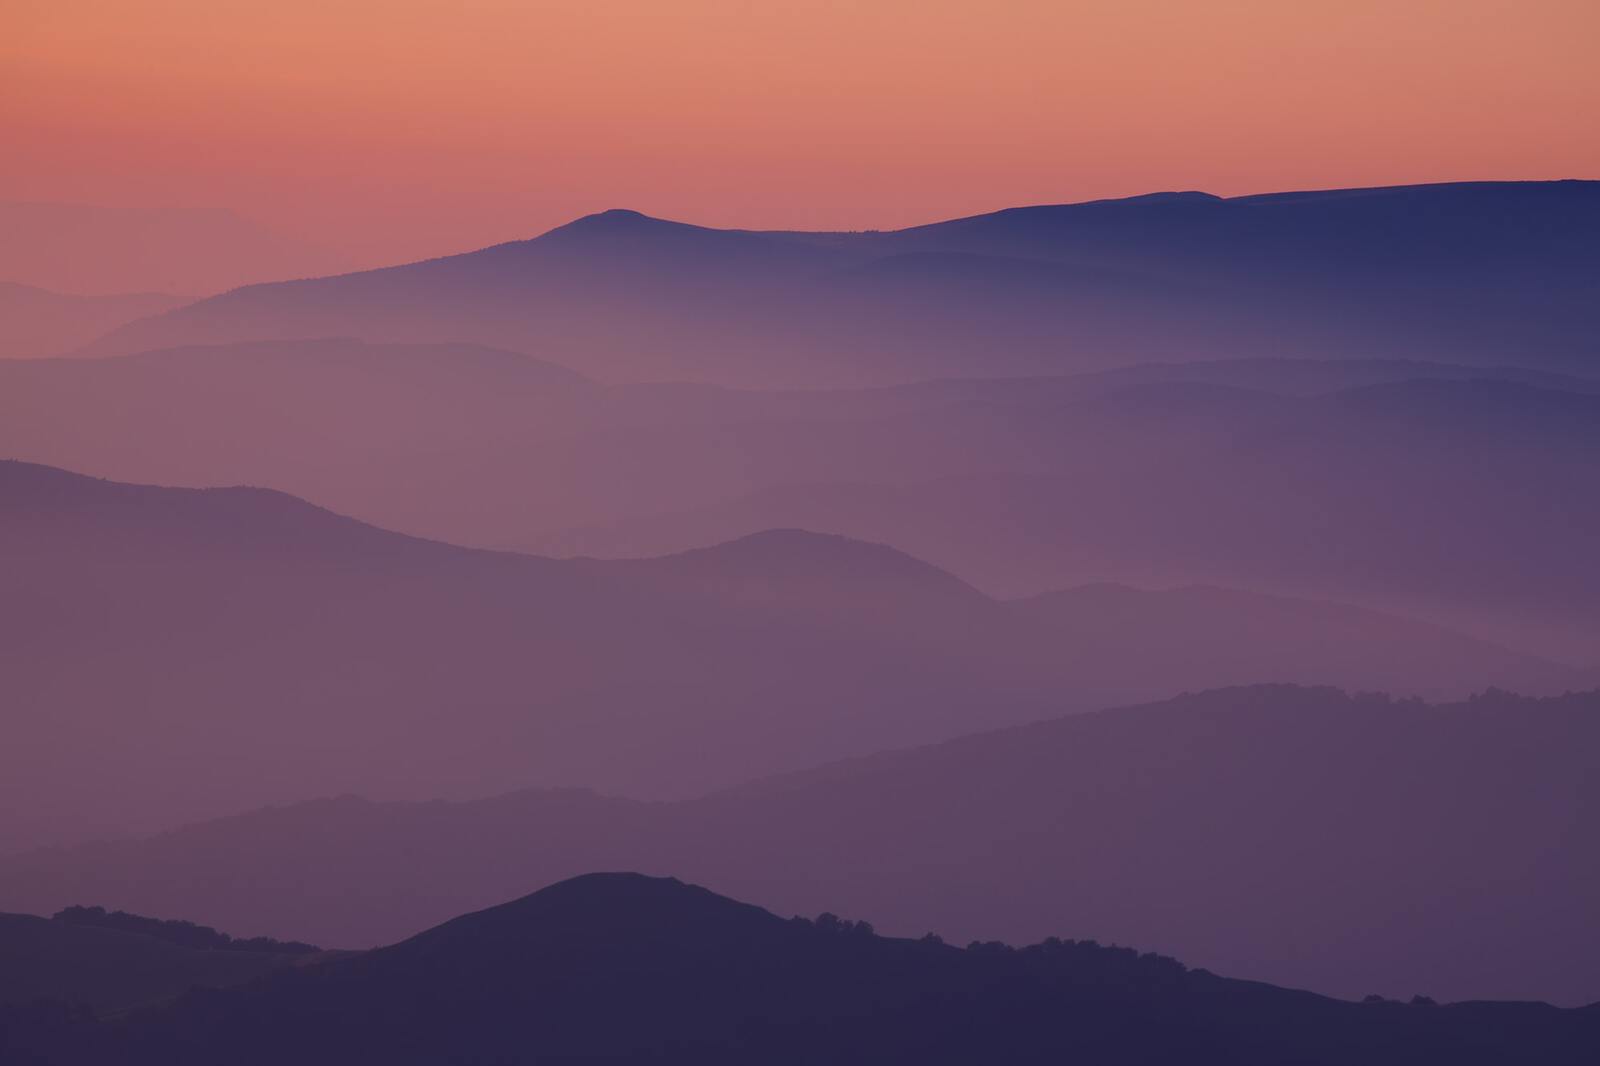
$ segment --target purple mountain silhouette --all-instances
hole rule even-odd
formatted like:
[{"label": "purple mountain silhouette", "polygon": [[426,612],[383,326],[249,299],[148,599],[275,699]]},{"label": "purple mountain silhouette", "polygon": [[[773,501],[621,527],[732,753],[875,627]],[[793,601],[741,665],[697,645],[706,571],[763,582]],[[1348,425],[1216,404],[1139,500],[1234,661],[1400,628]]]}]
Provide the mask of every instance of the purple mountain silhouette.
[{"label": "purple mountain silhouette", "polygon": [[1589,252],[1600,233],[1600,182],[1454,184],[1224,198],[1192,193],[1019,209],[900,231],[842,234],[718,231],[616,210],[584,218],[533,239],[378,271],[244,288],[117,330],[89,350],[106,355],[181,344],[341,335],[377,340],[469,340],[550,356],[603,380],[684,379],[763,386],[901,381],[934,376],[1058,373],[1149,360],[1263,355],[1424,357],[1478,363],[1531,362],[1547,367],[1593,367],[1595,263]]},{"label": "purple mountain silhouette", "polygon": [[100,296],[70,295],[0,280],[0,359],[36,358],[57,355],[82,346],[109,330],[128,322],[167,310],[184,302],[181,298],[158,293],[140,293]]},{"label": "purple mountain silhouette", "polygon": [[213,1062],[335,1064],[368,1059],[390,1063],[560,1061],[694,1063],[800,1062],[1047,1063],[1081,1057],[1116,1066],[1180,1059],[1257,1066],[1293,1061],[1366,1066],[1442,1060],[1472,1066],[1524,1059],[1559,1066],[1589,1062],[1600,1044],[1600,1018],[1594,1009],[1561,1011],[1544,1004],[1345,1002],[1189,969],[1172,958],[1082,941],[1054,939],[1019,949],[993,941],[959,949],[934,939],[893,939],[832,915],[788,919],[674,879],[606,872],[573,878],[496,907],[464,915],[389,947],[285,970],[242,988],[194,993],[161,1007],[96,1024],[44,1009],[0,1014],[11,1047],[41,1066],[174,1066]]},{"label": "purple mountain silhouette", "polygon": [[0,913],[0,1007],[49,999],[86,1005],[97,1011],[114,1012],[173,998],[195,987],[218,987],[246,982],[298,960],[290,953],[237,950],[216,950],[183,945],[138,932],[51,920],[31,915]]},{"label": "purple mountain silhouette", "polygon": [[773,393],[687,385],[601,386],[560,367],[503,351],[458,344],[374,345],[348,339],[165,350],[119,359],[0,362],[0,453],[124,480],[200,486],[252,483],[287,491],[390,529],[461,543],[562,555],[664,555],[780,526],[828,530],[901,547],[993,593],[1015,596],[1107,579],[1137,585],[1227,584],[1414,613],[1560,658],[1591,664],[1600,635],[1600,574],[1590,563],[1600,519],[1589,485],[1600,444],[1600,384],[1545,372],[1413,362],[1252,360],[1142,366],[1070,378],[942,381],[887,389]]},{"label": "purple mountain silhouette", "polygon": [[869,914],[889,933],[1029,940],[1068,934],[1121,943],[1155,944],[1214,970],[1347,996],[1546,999],[1576,1005],[1600,996],[1592,961],[1600,939],[1591,901],[1600,890],[1600,866],[1587,834],[1597,801],[1591,755],[1600,739],[1600,694],[1533,700],[1501,694],[1443,706],[1286,685],[1205,692],[1145,706],[1077,715],[834,764],[675,803],[646,803],[575,791],[526,791],[468,803],[376,803],[349,796],[257,811],[147,838],[15,857],[0,863],[0,905],[41,910],[86,897],[149,913],[182,914],[244,932],[272,932],[352,947],[380,943],[550,880],[597,868],[674,872],[783,912]]},{"label": "purple mountain silhouette", "polygon": [[135,829],[345,789],[396,797],[477,796],[530,784],[597,786],[637,795],[681,795],[753,776],[992,726],[1200,687],[1272,679],[1459,694],[1491,683],[1534,690],[1560,688],[1573,671],[1431,626],[1355,609],[1224,592],[1096,590],[1019,603],[997,601],[893,549],[799,531],[772,532],[686,555],[639,561],[560,560],[475,551],[388,533],[274,492],[251,489],[176,490],[103,482],[29,464],[3,463],[0,472],[0,638],[10,651],[11,739],[0,754],[0,819],[8,846]]}]

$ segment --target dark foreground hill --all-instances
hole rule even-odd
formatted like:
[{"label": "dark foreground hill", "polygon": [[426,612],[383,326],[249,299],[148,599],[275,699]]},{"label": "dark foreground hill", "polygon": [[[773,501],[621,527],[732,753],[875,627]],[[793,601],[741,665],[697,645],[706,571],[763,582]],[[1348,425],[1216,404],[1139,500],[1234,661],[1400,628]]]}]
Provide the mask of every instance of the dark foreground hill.
[{"label": "dark foreground hill", "polygon": [[257,811],[148,838],[0,859],[0,907],[44,912],[81,898],[148,913],[182,914],[242,933],[272,933],[350,948],[381,944],[554,880],[601,868],[674,873],[784,913],[868,914],[887,932],[1030,941],[1065,934],[1161,947],[1210,970],[1348,997],[1540,999],[1571,1006],[1600,999],[1600,855],[1591,832],[1600,811],[1600,693],[1539,701],[1501,695],[1431,706],[1284,685],[1201,693],[1146,706],[1083,714],[827,766],[679,803],[644,803],[575,790],[531,790],[468,803],[376,803],[349,796]]},{"label": "dark foreground hill", "polygon": [[252,950],[193,946],[142,931],[20,914],[0,913],[0,1004],[18,1004],[47,998],[83,1005],[94,1011],[114,1011],[173,998],[196,986],[223,986],[241,983],[306,958],[306,952]]},{"label": "dark foreground hill", "polygon": [[827,918],[788,920],[686,884],[629,874],[596,874],[560,883],[516,902],[463,916],[395,946],[278,974],[244,988],[196,994],[120,1022],[93,1024],[35,1012],[0,1021],[14,1061],[65,1066],[335,1064],[669,1063],[673,1064],[1089,1062],[1110,1066],[1177,1061],[1237,1066],[1297,1064],[1588,1064],[1600,1053],[1600,1012],[1532,1004],[1345,1002],[1187,969],[1172,959],[1086,943],[1052,941],[1019,950],[995,943],[958,948],[938,941],[882,939],[864,925]]}]

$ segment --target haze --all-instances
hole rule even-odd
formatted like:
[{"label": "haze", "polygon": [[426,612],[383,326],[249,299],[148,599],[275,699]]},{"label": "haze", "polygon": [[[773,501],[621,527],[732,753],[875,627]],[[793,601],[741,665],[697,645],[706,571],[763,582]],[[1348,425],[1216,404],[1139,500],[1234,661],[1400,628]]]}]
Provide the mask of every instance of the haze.
[{"label": "haze", "polygon": [[856,1064],[1099,1066],[1593,1066],[1600,1055],[1600,435],[1600,9],[1593,1],[1017,2],[766,0],[0,0],[0,1063],[36,1066],[426,1066]]}]

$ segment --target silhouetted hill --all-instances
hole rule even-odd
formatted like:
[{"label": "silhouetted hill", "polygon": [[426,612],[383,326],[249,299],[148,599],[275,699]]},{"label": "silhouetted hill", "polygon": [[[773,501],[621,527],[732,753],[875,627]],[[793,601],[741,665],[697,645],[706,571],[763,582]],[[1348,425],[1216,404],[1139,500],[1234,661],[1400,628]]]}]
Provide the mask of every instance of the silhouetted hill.
[{"label": "silhouetted hill", "polygon": [[242,983],[295,962],[298,953],[214,949],[182,945],[137,931],[46,919],[24,914],[0,914],[0,1006],[50,999],[85,1005],[96,1011],[114,1011],[176,997],[195,986],[221,986]]},{"label": "silhouetted hill", "polygon": [[1596,382],[1537,371],[1399,361],[1242,360],[1135,367],[1078,377],[941,381],[884,389],[814,392],[753,392],[692,385],[597,386],[555,365],[470,345],[380,344],[331,339],[174,350],[107,359],[0,362],[0,453],[122,480],[198,486],[249,483],[286,491],[386,528],[458,543],[562,555],[660,556],[775,528],[826,530],[897,547],[1005,597],[1104,580],[1140,585],[1233,585],[1420,615],[1554,657],[1593,662],[1600,625],[1600,571],[1588,564],[1600,517],[1589,488],[1600,445]]},{"label": "silhouetted hill", "polygon": [[800,524],[893,544],[992,592],[1011,596],[1106,579],[1135,584],[1240,585],[1307,597],[1346,600],[1422,616],[1584,662],[1594,657],[1600,574],[1587,551],[1600,522],[1587,487],[1600,446],[1600,413],[1594,393],[1483,378],[1420,377],[1297,396],[1180,378],[1058,388],[976,385],[963,401],[959,385],[929,386],[918,394],[947,398],[942,410],[878,421],[908,440],[923,426],[942,425],[945,448],[962,440],[967,461],[930,462],[923,473],[812,468],[725,499],[516,541],[542,551],[610,555],[666,551],[759,529]]},{"label": "silhouetted hill", "polygon": [[[652,274],[661,269],[689,273],[696,281],[733,280],[750,270],[769,270],[801,277],[837,260],[828,252],[787,241],[780,235],[715,229],[650,217],[633,210],[615,209],[577,219],[532,240],[498,246],[501,256],[535,259],[569,255],[605,275],[640,273]],[[465,271],[477,266],[471,254],[434,261],[441,273],[446,269]]]},{"label": "silhouetted hill", "polygon": [[873,613],[885,610],[907,622],[912,616],[900,613],[915,605],[937,610],[993,616],[994,602],[950,574],[891,547],[797,529],[773,529],[752,534],[730,542],[663,557],[637,560],[587,561],[590,566],[699,595],[731,596],[744,601],[768,601],[792,610],[807,607],[831,607]]},{"label": "silhouetted hill", "polygon": [[824,577],[942,585],[953,590],[961,585],[947,574],[886,545],[865,543],[836,535],[814,533],[799,529],[776,529],[754,534],[720,545],[642,563],[639,567],[689,578],[791,578]]},{"label": "silhouetted hill", "polygon": [[1070,919],[1102,940],[1155,943],[1213,969],[1344,994],[1549,998],[1572,1004],[1593,1001],[1600,988],[1588,963],[1600,930],[1587,900],[1600,890],[1600,863],[1583,830],[1598,801],[1587,754],[1600,730],[1600,693],[1536,701],[1498,695],[1454,705],[1424,706],[1318,690],[1266,686],[1205,693],[1138,708],[1068,718],[840,764],[701,801],[697,830],[718,841],[749,880],[696,876],[770,905],[785,906],[791,892],[840,912],[873,913],[966,936],[979,899],[995,915],[998,935],[1026,940]]},{"label": "silhouetted hill", "polygon": [[[1600,799],[1591,765],[1600,737],[1600,693],[1532,701],[1502,694],[1436,706],[1280,685],[1192,694],[1152,705],[1068,717],[842,762],[675,803],[644,803],[578,791],[531,790],[468,803],[379,803],[347,797],[262,810],[149,837],[0,860],[0,906],[45,910],[77,898],[347,946],[379,944],[538,884],[600,868],[674,872],[783,912],[868,915],[893,934],[1031,940],[1066,934],[1157,946],[1214,970],[1357,999],[1372,992],[1394,997],[1544,999],[1572,1006],[1600,999],[1593,959],[1600,950],[1600,867],[1587,830]],[[301,887],[314,870],[317,892]]]},{"label": "silhouetted hill", "polygon": [[158,293],[138,293],[98,296],[70,295],[0,280],[0,359],[31,358],[57,355],[85,344],[116,326],[166,310],[184,302],[181,298]]},{"label": "silhouetted hill", "polygon": [[563,882],[515,902],[461,917],[392,947],[279,974],[247,988],[206,993],[114,1023],[13,1030],[13,1041],[39,1048],[39,1062],[112,1063],[384,1063],[641,1062],[679,1063],[818,1062],[1058,1062],[1074,1057],[1107,1064],[1167,1062],[1248,1063],[1586,1063],[1600,1050],[1600,1014],[1529,1004],[1348,1003],[1187,969],[1171,959],[1088,943],[1054,940],[1023,949],[882,938],[850,921],[789,919],[675,881],[604,873]]},{"label": "silhouetted hill", "polygon": [[[161,826],[272,802],[353,789],[394,797],[471,796],[529,785],[587,785],[639,795],[678,795],[835,758],[1191,688],[1269,678],[1456,693],[1490,684],[1559,689],[1569,669],[1415,623],[1305,604],[1295,609],[1243,596],[1163,622],[1169,600],[1154,595],[1108,639],[1093,617],[996,601],[890,548],[795,531],[776,532],[684,556],[647,561],[556,560],[471,550],[392,534],[274,492],[251,489],[178,490],[104,482],[28,464],[0,463],[0,639],[16,654],[7,672],[14,728],[0,755],[0,817],[6,848]],[[1205,632],[1255,634],[1233,648]],[[71,782],[93,779],[105,788],[86,793]]]},{"label": "silhouetted hill", "polygon": [[319,951],[316,946],[296,941],[283,941],[268,937],[235,938],[210,927],[183,920],[151,918],[122,911],[107,911],[104,907],[75,905],[62,909],[53,915],[53,920],[69,924],[137,933],[182,946],[202,950],[220,950],[258,952],[281,955],[304,955]]},{"label": "silhouetted hill", "polygon": [[761,386],[902,381],[935,376],[1040,374],[1123,365],[1136,361],[1271,355],[1427,358],[1574,369],[1593,366],[1595,264],[1588,252],[1600,231],[1600,185],[1589,181],[1438,185],[1227,198],[1191,193],[1017,209],[894,232],[814,234],[711,230],[620,211],[589,216],[533,239],[379,271],[246,288],[119,329],[92,348],[103,355],[189,343],[338,335],[378,339],[468,340],[554,355],[603,380],[685,379]]},{"label": "silhouetted hill", "polygon": [[438,558],[455,549],[381,530],[276,491],[243,487],[179,490],[94,479],[55,468],[0,459],[0,541],[17,560],[31,554],[43,563],[43,550],[57,557],[79,555],[86,565],[114,566],[117,550],[161,558],[179,564],[265,558],[288,564],[312,562],[332,567],[380,567],[397,561]]}]

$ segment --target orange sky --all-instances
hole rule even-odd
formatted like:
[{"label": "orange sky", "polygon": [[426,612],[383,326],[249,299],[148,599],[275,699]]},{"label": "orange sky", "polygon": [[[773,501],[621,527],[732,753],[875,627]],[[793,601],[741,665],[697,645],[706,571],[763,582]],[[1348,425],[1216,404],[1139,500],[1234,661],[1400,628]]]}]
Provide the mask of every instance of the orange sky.
[{"label": "orange sky", "polygon": [[532,234],[583,212],[617,205],[723,226],[888,227],[1026,202],[1072,200],[1169,188],[1202,188],[1219,193],[1474,178],[1600,177],[1599,3],[1594,0],[1263,0],[959,3],[948,0],[573,0],[0,0],[0,198],[163,206],[223,206],[371,260],[390,260]]}]

